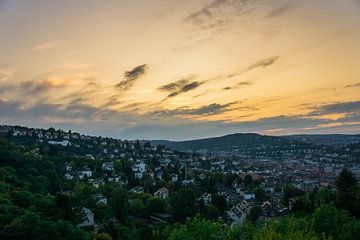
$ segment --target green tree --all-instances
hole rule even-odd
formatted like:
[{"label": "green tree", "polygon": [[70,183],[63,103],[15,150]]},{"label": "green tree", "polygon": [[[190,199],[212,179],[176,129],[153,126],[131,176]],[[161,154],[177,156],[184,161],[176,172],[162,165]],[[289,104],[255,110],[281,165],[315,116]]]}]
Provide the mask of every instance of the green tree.
[{"label": "green tree", "polygon": [[257,221],[261,214],[262,210],[263,209],[259,206],[255,206],[251,208],[250,213],[247,217],[247,220],[254,224]]},{"label": "green tree", "polygon": [[335,182],[337,191],[336,194],[336,206],[343,209],[348,211],[352,214],[356,214],[357,201],[356,196],[356,187],[357,181],[355,177],[353,176],[351,172],[346,169],[343,169],[339,176],[337,177]]},{"label": "green tree", "polygon": [[171,233],[169,240],[213,240],[222,239],[225,237],[225,233],[219,225],[210,221],[202,219],[198,217],[196,219],[190,220],[184,225],[182,225]]},{"label": "green tree", "polygon": [[109,200],[111,210],[113,211],[115,216],[119,222],[124,223],[126,223],[127,217],[128,219],[129,201],[129,197],[127,191],[123,188],[119,186],[119,187],[114,188],[111,194],[111,196]]},{"label": "green tree", "polygon": [[95,240],[112,240],[111,236],[109,234],[105,233],[100,233],[96,235]]},{"label": "green tree", "polygon": [[190,189],[180,189],[179,191],[175,192],[173,192],[170,196],[170,205],[172,216],[174,221],[179,222],[183,222],[185,221],[187,217],[192,217],[196,214],[195,197],[193,191]]},{"label": "green tree", "polygon": [[313,219],[313,223],[315,231],[320,234],[325,234],[326,237],[332,236],[336,236],[335,235],[337,231],[346,220],[346,215],[342,212],[341,212],[333,206],[325,204],[316,209],[312,217]]},{"label": "green tree", "polygon": [[223,215],[226,210],[227,206],[227,204],[226,200],[224,196],[221,196],[216,194],[214,195],[213,195],[211,200],[211,204],[216,207],[219,211],[220,215]]},{"label": "green tree", "polygon": [[244,185],[247,187],[251,186],[253,182],[253,180],[252,176],[247,174],[246,176],[245,174],[244,181]]}]

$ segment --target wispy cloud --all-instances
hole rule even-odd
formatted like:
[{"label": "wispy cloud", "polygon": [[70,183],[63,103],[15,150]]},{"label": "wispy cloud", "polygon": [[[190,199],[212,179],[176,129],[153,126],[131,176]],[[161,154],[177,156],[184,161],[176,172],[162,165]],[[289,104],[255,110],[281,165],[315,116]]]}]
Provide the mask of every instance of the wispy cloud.
[{"label": "wispy cloud", "polygon": [[168,98],[174,97],[180,94],[188,92],[196,89],[200,86],[206,82],[204,81],[193,81],[194,77],[192,75],[191,77],[179,80],[175,82],[163,85],[158,88],[158,90],[166,92],[170,92],[169,93],[167,97]]},{"label": "wispy cloud", "polygon": [[267,15],[267,17],[271,18],[278,17],[282,15],[288,11],[292,10],[293,9],[297,6],[299,2],[295,0],[290,0],[292,1],[286,1],[279,4],[279,6],[276,6],[272,9],[270,11]]},{"label": "wispy cloud", "polygon": [[360,101],[356,101],[352,102],[347,102],[335,103],[327,104],[320,106],[314,107],[314,111],[311,112],[307,115],[311,116],[314,116],[332,114],[348,114],[356,112],[360,113]]},{"label": "wispy cloud", "polygon": [[193,108],[185,107],[173,109],[169,110],[170,109],[162,109],[151,112],[150,114],[163,116],[184,115],[213,115],[223,113],[227,111],[232,110],[234,105],[238,103],[239,102],[232,102],[230,103],[222,104],[214,103],[207,105],[201,106],[197,108]]},{"label": "wispy cloud", "polygon": [[231,86],[225,87],[222,89],[226,91],[227,90],[235,89],[245,86],[251,85],[254,83],[247,81],[244,81],[240,82],[235,85],[230,87]]},{"label": "wispy cloud", "polygon": [[350,84],[346,85],[345,88],[355,88],[360,87],[360,82],[352,84]]},{"label": "wispy cloud", "polygon": [[271,56],[273,57],[266,58],[259,61],[251,65],[246,69],[247,71],[257,68],[263,68],[273,65],[277,60],[278,62],[279,57],[277,56]]},{"label": "wispy cloud", "polygon": [[58,41],[52,41],[48,42],[42,43],[33,47],[33,50],[36,51],[42,51],[53,48],[59,45],[61,43]]},{"label": "wispy cloud", "polygon": [[0,65],[0,81],[5,81],[9,79],[13,74],[13,73],[9,68],[4,65]]},{"label": "wispy cloud", "polygon": [[124,74],[124,78],[121,82],[116,85],[117,88],[125,91],[130,89],[133,86],[134,82],[146,73],[148,66],[147,64],[145,64],[137,66],[130,70],[125,72]]}]

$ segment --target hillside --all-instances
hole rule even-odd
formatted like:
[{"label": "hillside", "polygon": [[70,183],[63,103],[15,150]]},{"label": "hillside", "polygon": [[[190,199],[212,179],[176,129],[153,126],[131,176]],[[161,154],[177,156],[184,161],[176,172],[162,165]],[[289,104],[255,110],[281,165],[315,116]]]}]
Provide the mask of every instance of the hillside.
[{"label": "hillside", "polygon": [[322,145],[346,145],[360,142],[360,134],[355,135],[335,134],[327,134],[311,135],[307,135],[303,134],[301,135],[294,135],[284,136],[284,138],[291,140],[293,140],[305,142],[313,144]]},{"label": "hillside", "polygon": [[164,145],[172,149],[184,151],[190,150],[193,151],[207,150],[208,151],[229,151],[235,149],[244,149],[248,150],[253,149],[265,149],[281,147],[284,148],[296,147],[301,148],[309,145],[302,142],[280,137],[271,136],[267,136],[251,133],[237,133],[218,137],[185,141],[169,141],[159,140],[151,141],[152,145]]}]

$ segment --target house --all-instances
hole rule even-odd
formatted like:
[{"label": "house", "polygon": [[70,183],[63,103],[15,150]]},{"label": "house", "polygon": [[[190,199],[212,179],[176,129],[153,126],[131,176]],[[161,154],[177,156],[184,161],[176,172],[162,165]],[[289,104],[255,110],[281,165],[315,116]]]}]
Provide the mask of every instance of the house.
[{"label": "house", "polygon": [[178,180],[178,175],[177,174],[173,174],[171,177],[171,181],[173,182],[177,182]]},{"label": "house", "polygon": [[248,214],[250,213],[251,207],[249,203],[246,201],[244,200],[238,204],[230,209],[227,213],[228,218],[232,221],[231,226],[232,227],[243,224],[245,221]]},{"label": "house", "polygon": [[48,141],[48,144],[55,145],[60,145],[65,147],[66,146],[71,146],[71,142],[67,140],[62,140],[64,141]]},{"label": "house", "polygon": [[96,178],[98,179],[89,179],[89,181],[93,186],[97,188],[101,185],[105,184],[104,180],[100,178]]},{"label": "house", "polygon": [[132,169],[134,173],[136,178],[140,179],[143,178],[143,174],[146,172],[147,166],[145,163],[141,162],[140,163],[134,164],[132,167]]},{"label": "house", "polygon": [[200,200],[204,200],[203,201],[206,206],[210,203],[211,203],[212,198],[211,194],[210,194],[206,192],[205,193],[204,192],[200,198]]},{"label": "house", "polygon": [[76,226],[79,227],[93,227],[94,225],[94,215],[90,210],[90,209],[83,207],[82,210],[82,214],[84,214],[83,221],[84,222],[82,222]]},{"label": "house", "polygon": [[144,192],[144,188],[140,186],[138,186],[133,188],[129,191],[131,192],[136,193],[143,193]]},{"label": "house", "polygon": [[102,169],[106,171],[113,171],[114,169],[114,162],[105,162],[103,163],[102,164]]},{"label": "house", "polygon": [[86,167],[81,171],[79,173],[79,178],[82,179],[86,177],[90,177],[92,176],[92,172],[90,168]]},{"label": "house", "polygon": [[169,189],[168,189],[164,187],[161,188],[154,193],[154,196],[158,196],[157,197],[165,199],[168,198],[169,194]]},{"label": "house", "polygon": [[143,177],[143,172],[139,171],[138,171],[134,172],[134,174],[135,178],[140,179],[144,178]]},{"label": "house", "polygon": [[96,203],[100,205],[107,205],[107,199],[103,194],[99,193],[100,194],[95,194],[92,196],[95,201],[96,199]]},{"label": "house", "polygon": [[71,173],[66,173],[64,176],[66,180],[72,180],[74,178],[73,175],[69,174]]},{"label": "house", "polygon": [[255,199],[255,194],[253,193],[246,193],[243,195],[243,199],[246,200]]}]

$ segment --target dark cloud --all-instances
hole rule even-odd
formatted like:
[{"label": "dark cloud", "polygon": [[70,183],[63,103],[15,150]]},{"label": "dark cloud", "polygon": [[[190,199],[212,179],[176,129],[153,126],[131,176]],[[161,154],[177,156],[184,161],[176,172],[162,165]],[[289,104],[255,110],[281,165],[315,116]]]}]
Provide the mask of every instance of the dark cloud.
[{"label": "dark cloud", "polygon": [[179,80],[175,82],[163,85],[158,88],[158,90],[166,92],[169,92],[168,98],[174,97],[180,94],[191,91],[197,88],[206,82],[204,81],[191,81],[195,78],[194,77],[190,77],[188,78]]},{"label": "dark cloud", "polygon": [[235,85],[231,87],[229,87],[229,86],[222,89],[222,90],[226,91],[227,90],[235,89],[245,86],[252,85],[252,83],[248,81],[243,81],[241,82],[240,82]]},{"label": "dark cloud", "polygon": [[345,88],[355,88],[360,87],[360,82],[352,84],[350,84],[345,86]]},{"label": "dark cloud", "polygon": [[225,29],[233,22],[237,19],[240,19],[244,22],[254,25],[263,23],[263,19],[252,16],[251,12],[256,12],[263,11],[269,13],[265,17],[272,18],[277,17],[294,8],[297,4],[298,0],[274,0],[270,1],[266,0],[215,0],[198,11],[192,13],[184,19],[184,22],[204,30],[211,29]]},{"label": "dark cloud", "polygon": [[307,115],[312,116],[313,116],[329,114],[336,114],[336,113],[340,114],[344,114],[358,112],[360,113],[360,101],[355,101],[353,102],[349,102],[335,103],[314,107],[314,111],[313,111]]},{"label": "dark cloud", "polygon": [[292,0],[294,1],[282,3],[280,6],[275,6],[267,15],[267,17],[272,18],[277,17],[282,15],[286,12],[296,7],[298,3],[297,2],[297,1]]},{"label": "dark cloud", "polygon": [[168,84],[161,86],[158,88],[159,90],[164,91],[171,92],[176,91],[180,89],[187,84],[188,84],[189,80],[190,79],[181,79],[181,80]]},{"label": "dark cloud", "polygon": [[194,12],[184,19],[185,22],[193,25],[202,29],[209,29],[221,26],[224,26],[230,23],[231,19],[227,17],[223,16],[225,15],[220,16],[219,13],[218,9],[219,9],[228,3],[228,0],[216,0],[211,3],[198,11]]},{"label": "dark cloud", "polygon": [[194,90],[195,89],[202,85],[205,82],[201,82],[196,81],[192,82],[191,82],[183,86],[176,91],[171,92],[168,96],[168,98],[177,96],[177,95]]},{"label": "dark cloud", "polygon": [[263,59],[251,65],[247,68],[247,71],[257,68],[264,68],[272,65],[280,58],[276,56],[273,56],[265,59]]},{"label": "dark cloud", "polygon": [[115,86],[118,88],[125,91],[130,89],[133,85],[135,81],[145,74],[148,66],[146,65],[148,64],[145,64],[137,66],[131,70],[125,72],[124,75],[124,79],[119,83]]},{"label": "dark cloud", "polygon": [[231,110],[231,107],[237,103],[239,102],[230,102],[232,103],[222,104],[214,103],[207,105],[202,106],[198,108],[179,108],[171,110],[156,110],[150,114],[163,116],[184,115],[213,115],[218,114]]}]

